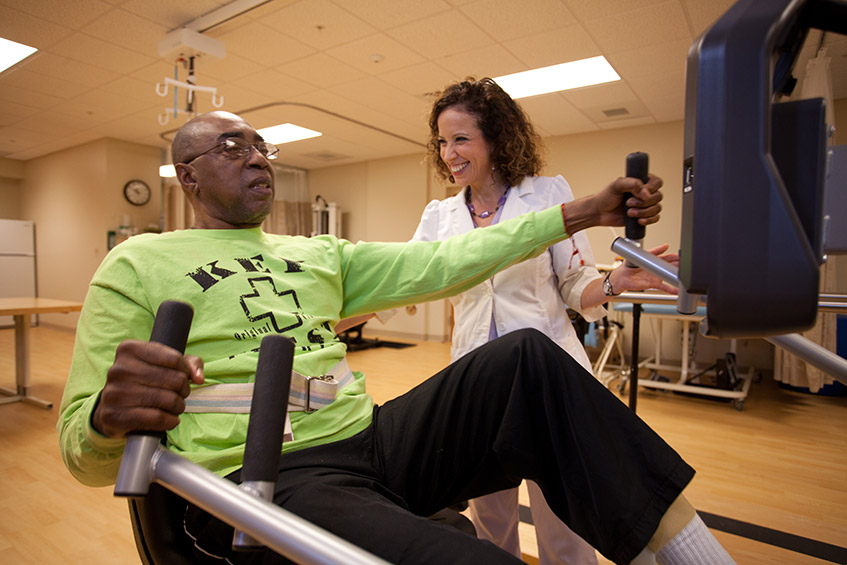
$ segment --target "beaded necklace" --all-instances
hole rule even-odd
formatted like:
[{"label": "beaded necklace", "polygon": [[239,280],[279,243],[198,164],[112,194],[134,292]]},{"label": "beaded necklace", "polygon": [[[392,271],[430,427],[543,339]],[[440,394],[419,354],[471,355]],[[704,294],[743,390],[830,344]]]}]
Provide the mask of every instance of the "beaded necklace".
[{"label": "beaded necklace", "polygon": [[495,213],[505,204],[508,191],[508,186],[504,194],[500,198],[496,206],[493,210],[485,210],[478,214],[477,214],[473,205],[471,202],[471,192],[470,187],[466,193],[466,204],[471,215],[483,219],[487,218]]}]

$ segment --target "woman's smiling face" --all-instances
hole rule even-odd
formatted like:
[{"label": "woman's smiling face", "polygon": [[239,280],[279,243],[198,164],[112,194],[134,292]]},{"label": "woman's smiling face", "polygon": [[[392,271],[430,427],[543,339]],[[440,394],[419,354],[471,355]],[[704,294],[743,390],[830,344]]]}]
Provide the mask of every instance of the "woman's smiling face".
[{"label": "woman's smiling face", "polygon": [[470,186],[474,189],[478,189],[491,180],[492,167],[491,158],[491,149],[481,130],[478,126],[476,116],[465,111],[460,106],[453,106],[444,110],[438,117],[437,121],[439,137],[440,157],[447,166],[453,176],[455,183],[461,186]]}]

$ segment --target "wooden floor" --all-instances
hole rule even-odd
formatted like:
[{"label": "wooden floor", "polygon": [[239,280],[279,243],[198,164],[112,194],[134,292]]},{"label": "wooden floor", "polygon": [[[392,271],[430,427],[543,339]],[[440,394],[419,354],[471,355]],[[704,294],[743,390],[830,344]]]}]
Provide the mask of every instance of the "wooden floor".
[{"label": "wooden floor", "polygon": [[[685,493],[698,510],[841,547],[847,547],[847,400],[785,391],[767,377],[753,386],[741,412],[727,404],[644,390],[639,397],[638,414],[680,452],[698,473]],[[57,404],[51,411],[20,403],[0,405],[0,564],[38,563],[137,564],[125,501],[113,498],[111,489],[91,489],[78,484],[66,471],[58,455],[56,427],[57,410],[71,356],[73,334],[42,326],[32,330],[32,394]],[[405,349],[379,348],[351,353],[350,366],[368,373],[370,392],[379,403],[398,395],[445,365],[450,360],[447,344],[421,343]],[[715,530],[715,534],[739,564],[811,564],[828,561]],[[14,370],[12,330],[0,330],[0,386],[12,387]],[[523,526],[524,552],[534,554],[531,527]]]}]

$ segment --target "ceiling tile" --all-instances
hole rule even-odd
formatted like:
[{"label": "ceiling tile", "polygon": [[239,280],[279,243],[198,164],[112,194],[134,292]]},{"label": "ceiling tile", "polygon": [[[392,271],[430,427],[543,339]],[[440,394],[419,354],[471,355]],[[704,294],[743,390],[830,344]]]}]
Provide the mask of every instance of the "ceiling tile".
[{"label": "ceiling tile", "polygon": [[429,93],[440,90],[449,83],[457,80],[458,76],[447,71],[442,67],[432,62],[427,62],[381,75],[381,79],[397,88],[414,95],[425,97]]},{"label": "ceiling tile", "polygon": [[122,45],[132,50],[151,57],[158,57],[158,44],[170,30],[166,27],[124,10],[120,9],[113,9],[80,30],[89,35],[116,45]]},{"label": "ceiling tile", "polygon": [[[96,123],[109,122],[126,115],[126,101],[119,97],[101,97],[93,98],[83,95],[59,103],[52,109],[74,119],[86,119]],[[145,107],[159,109],[154,96],[145,102],[147,103],[135,105],[133,109],[138,110]],[[154,119],[153,114],[150,119]]]},{"label": "ceiling tile", "polygon": [[479,0],[473,3],[463,6],[459,9],[473,21],[476,25],[498,41],[506,41],[517,38],[530,36],[570,25],[576,21],[560,0],[534,0],[529,7],[526,3],[512,0]]},{"label": "ceiling tile", "polygon": [[[257,95],[275,100],[285,100],[314,91],[316,87],[300,80],[291,75],[280,72],[275,69],[267,69],[244,77],[236,83],[238,87],[250,92],[254,98]],[[222,91],[228,92],[235,86],[231,83],[222,87]]]},{"label": "ceiling tile", "polygon": [[684,115],[685,105],[685,99],[665,93],[665,96],[658,96],[649,98],[645,100],[645,105],[657,122],[666,122],[679,120],[679,116]]},{"label": "ceiling tile", "polygon": [[[7,74],[0,81],[0,101],[16,103],[28,107],[39,109],[45,109],[54,106],[63,99],[53,94],[46,94],[23,87],[11,84],[7,79]],[[31,86],[28,82],[26,86]]]},{"label": "ceiling tile", "polygon": [[315,49],[326,49],[373,34],[377,31],[374,27],[357,18],[328,0],[310,0],[306,2],[299,2],[271,14],[267,16],[264,23],[291,37],[296,39]]},{"label": "ceiling tile", "polygon": [[[100,88],[103,97],[111,97],[123,100],[125,104],[129,104],[133,106],[142,103],[148,103],[153,99],[162,98],[155,94],[155,87],[152,81],[143,81],[137,78],[128,76],[124,76],[103,84]],[[162,104],[168,103],[163,99]],[[168,98],[172,101],[172,96]]]},{"label": "ceiling tile", "polygon": [[72,30],[67,27],[55,24],[47,20],[29,15],[7,6],[0,6],[0,37],[41,49],[45,49],[52,46],[62,39],[72,34]]},{"label": "ceiling tile", "polygon": [[241,15],[238,19],[247,19],[255,21],[265,22],[269,16],[278,12],[286,7],[301,0],[273,0],[265,3],[257,5],[248,11]]},{"label": "ceiling tile", "polygon": [[56,132],[63,132],[64,135],[82,130],[89,129],[95,126],[95,123],[83,116],[77,116],[69,115],[66,108],[56,108],[46,111],[40,112],[36,115],[22,119],[16,123],[16,127],[20,127],[34,132],[45,133],[56,135]]},{"label": "ceiling tile", "polygon": [[495,41],[458,10],[452,10],[386,31],[389,35],[409,48],[431,59],[435,59],[478,48],[493,45]]},{"label": "ceiling tile", "polygon": [[484,77],[485,76],[494,77],[521,71],[527,70],[526,66],[501,45],[495,44],[479,48],[452,54],[435,59],[436,63],[462,79],[468,76]]},{"label": "ceiling tile", "polygon": [[32,115],[40,113],[38,109],[13,102],[4,99],[0,105],[0,127],[6,127]]},{"label": "ceiling tile", "polygon": [[364,73],[358,69],[349,67],[339,60],[324,53],[319,53],[279,66],[277,70],[319,87],[328,87],[364,77]]},{"label": "ceiling tile", "polygon": [[216,86],[222,82],[230,82],[255,73],[263,69],[262,65],[249,58],[232,53],[228,53],[226,57],[222,58],[207,56],[195,59],[194,68],[197,84],[206,84],[210,86]]},{"label": "ceiling tile", "polygon": [[631,78],[660,76],[668,74],[676,74],[684,71],[686,66],[687,52],[690,42],[685,39],[661,43],[632,49],[608,55],[609,62],[620,75]]},{"label": "ceiling tile", "polygon": [[192,0],[188,2],[176,2],[172,0],[128,0],[121,4],[120,8],[145,18],[166,27],[169,31],[182,27],[201,16],[213,11],[220,7],[222,3],[214,0]]},{"label": "ceiling tile", "polygon": [[[579,21],[584,22],[616,15],[667,1],[665,0],[562,0]],[[693,0],[706,3],[712,0]]]},{"label": "ceiling tile", "polygon": [[42,0],[32,1],[10,0],[0,0],[0,4],[7,6],[36,17],[45,20],[73,29],[79,29],[84,25],[112,9],[109,4],[96,0],[87,0],[83,2],[70,2],[63,0]]},{"label": "ceiling tile", "polygon": [[604,53],[611,54],[632,49],[683,39],[693,41],[686,19],[681,7],[677,1],[666,1],[660,3],[588,21],[584,24],[589,34],[593,37]]},{"label": "ceiling tile", "polygon": [[619,80],[614,82],[598,85],[565,91],[560,93],[563,98],[572,104],[578,109],[583,110],[596,107],[613,107],[622,101],[629,101],[635,99],[636,97],[631,88],[623,81]]},{"label": "ceiling tile", "polygon": [[51,52],[45,52],[26,66],[25,70],[74,83],[86,85],[90,88],[100,87],[122,76],[117,73],[85,63]]},{"label": "ceiling tile", "polygon": [[540,124],[547,135],[556,136],[596,130],[597,126],[582,113],[558,94],[550,94],[526,98],[519,100],[520,105],[529,115],[534,124]]},{"label": "ceiling tile", "polygon": [[251,21],[228,33],[219,35],[213,33],[209,33],[225,44],[228,53],[235,54],[265,67],[272,67],[313,54],[316,50],[280,32],[263,22]]},{"label": "ceiling tile", "polygon": [[538,68],[600,55],[601,51],[590,36],[579,25],[572,25],[535,35],[504,42],[504,47],[529,68]]},{"label": "ceiling tile", "polygon": [[59,92],[64,97],[72,97],[77,96],[91,89],[92,87],[76,82],[72,82],[42,74],[31,72],[25,69],[23,69],[3,77],[3,83],[12,87],[31,89],[39,93],[51,95]]},{"label": "ceiling tile", "polygon": [[422,99],[395,88],[375,77],[369,77],[348,83],[327,90],[341,96],[349,96],[358,101],[364,106],[387,114],[396,117],[409,116],[425,112],[426,104]]},{"label": "ceiling tile", "polygon": [[698,36],[709,27],[737,1],[735,0],[710,0],[706,2],[699,0],[681,0],[684,9],[688,15],[691,29],[693,36]]},{"label": "ceiling tile", "polygon": [[376,75],[418,64],[424,61],[423,57],[384,34],[380,33],[347,43],[342,46],[329,49],[325,53],[368,74]]},{"label": "ceiling tile", "polygon": [[155,56],[148,56],[112,43],[95,38],[83,33],[75,33],[63,39],[50,49],[54,52],[61,53],[70,58],[121,74],[126,74],[150,64],[155,60]]},{"label": "ceiling tile", "polygon": [[[685,60],[692,38],[728,8],[732,0],[560,0],[426,0],[273,0],[208,29],[205,35],[224,41],[228,54],[223,60],[201,55],[194,60],[197,85],[214,87],[223,99],[222,110],[249,113],[248,119],[274,124],[287,117],[317,125],[328,133],[292,151],[292,160],[307,168],[333,164],[320,155],[344,154],[347,162],[418,152],[426,137],[426,115],[432,102],[428,94],[468,75],[492,76],[604,54],[622,77],[621,83],[521,100],[542,135],[560,135],[683,118]],[[185,81],[187,67],[158,57],[157,44],[165,34],[219,8],[232,0],[72,0],[0,0],[0,35],[39,48],[39,52],[0,75],[0,125],[9,128],[26,119],[14,143],[6,139],[3,151],[23,160],[103,137],[165,147],[168,143],[159,132],[174,132],[187,118],[166,113],[174,104],[173,87],[162,97],[155,92],[167,77]],[[829,33],[823,42],[830,50],[835,98],[847,98],[847,37]],[[814,56],[821,33],[814,29],[798,59],[794,74],[802,80],[807,60]],[[644,117],[615,118],[603,115],[602,110],[624,105]],[[194,109],[202,112],[214,109],[209,93],[197,92]],[[186,90],[176,90],[177,108],[186,107]],[[381,63],[370,62],[373,53],[385,55]],[[31,130],[49,130],[51,135],[40,136]]]},{"label": "ceiling tile", "polygon": [[52,135],[52,133],[38,132],[15,126],[0,127],[0,153],[13,153],[48,141]]},{"label": "ceiling tile", "polygon": [[[264,95],[245,89],[241,88],[236,85],[225,85],[222,89],[223,104],[217,107],[211,105],[211,100],[201,101],[198,110],[201,113],[220,110],[239,114],[244,110],[272,103],[280,99],[270,94]],[[182,117],[172,118],[174,112],[170,111],[171,121],[185,121],[187,117]],[[183,102],[178,107],[185,109],[186,104]]]},{"label": "ceiling tile", "polygon": [[430,16],[450,9],[450,5],[440,0],[429,0],[425,1],[415,0],[332,0],[335,4],[381,30],[388,29]]}]

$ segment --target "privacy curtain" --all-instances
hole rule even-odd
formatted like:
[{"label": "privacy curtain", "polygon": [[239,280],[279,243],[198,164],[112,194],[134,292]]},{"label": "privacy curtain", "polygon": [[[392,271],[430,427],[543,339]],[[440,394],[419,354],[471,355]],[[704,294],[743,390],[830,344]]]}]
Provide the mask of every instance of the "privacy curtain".
[{"label": "privacy curtain", "polygon": [[272,211],[262,226],[266,232],[287,235],[298,235],[309,236],[312,228],[311,224],[312,220],[311,200],[309,192],[307,171],[273,163],[272,167],[275,175],[275,199]]}]

